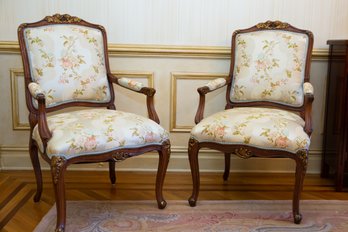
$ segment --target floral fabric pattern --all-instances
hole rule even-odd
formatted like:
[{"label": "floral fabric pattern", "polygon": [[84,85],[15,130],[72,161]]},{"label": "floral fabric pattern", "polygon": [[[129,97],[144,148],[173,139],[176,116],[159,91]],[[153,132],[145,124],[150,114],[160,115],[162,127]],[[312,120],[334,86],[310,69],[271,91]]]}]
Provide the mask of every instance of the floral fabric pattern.
[{"label": "floral fabric pattern", "polygon": [[[94,154],[102,152],[125,148],[133,148],[153,144],[159,144],[168,139],[169,133],[155,122],[151,120],[135,114],[112,110],[104,109],[87,109],[54,115],[47,118],[48,126],[52,134],[52,138],[48,141],[47,148],[47,154],[50,158],[54,155],[61,155],[70,158],[86,154]],[[43,147],[38,130],[38,125],[33,129],[33,137],[37,142],[41,151],[43,152]]]},{"label": "floral fabric pattern", "polygon": [[303,85],[308,43],[308,35],[285,31],[266,30],[268,31],[261,31],[237,34],[236,39],[234,73],[234,77],[232,85],[230,98],[232,102],[265,101],[277,102],[283,104],[300,107],[303,103]]},{"label": "floral fabric pattern", "polygon": [[[46,102],[48,108],[65,102],[78,101],[106,102],[110,100],[109,85],[107,79],[104,55],[103,39],[101,31],[93,28],[75,25],[54,25],[35,28],[29,28],[25,29],[24,35],[28,52],[32,81],[40,85],[46,97]],[[35,100],[33,105],[37,106]]]},{"label": "floral fabric pattern", "polygon": [[126,78],[119,78],[118,81],[119,84],[124,87],[135,91],[140,91],[140,89],[144,87],[142,83]]},{"label": "floral fabric pattern", "polygon": [[214,90],[220,87],[225,85],[226,83],[226,79],[224,78],[219,78],[215,79],[211,81],[204,85],[206,86],[210,89],[208,90]]},{"label": "floral fabric pattern", "polygon": [[191,136],[200,142],[208,141],[225,144],[240,144],[269,149],[285,150],[294,153],[302,149],[309,150],[310,139],[303,129],[305,123],[301,117],[294,113],[283,110],[267,108],[247,107],[242,107],[240,108],[235,108],[219,112],[211,116],[204,119],[192,129]]}]

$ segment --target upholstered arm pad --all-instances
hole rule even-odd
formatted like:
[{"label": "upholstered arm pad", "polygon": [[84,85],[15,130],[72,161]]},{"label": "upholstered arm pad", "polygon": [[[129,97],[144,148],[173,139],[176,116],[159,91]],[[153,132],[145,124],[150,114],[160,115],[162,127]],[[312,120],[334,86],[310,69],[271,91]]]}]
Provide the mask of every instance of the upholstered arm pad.
[{"label": "upholstered arm pad", "polygon": [[306,81],[303,85],[304,94],[312,94],[313,96],[314,92],[314,89],[311,83],[307,82]]},{"label": "upholstered arm pad", "polygon": [[221,87],[225,85],[226,83],[226,79],[224,78],[219,78],[212,80],[205,84],[205,86],[209,88],[210,91],[212,91]]},{"label": "upholstered arm pad", "polygon": [[32,83],[29,83],[28,88],[33,98],[34,97],[36,99],[37,99],[39,94],[40,94],[44,95],[44,91],[42,89],[40,85],[34,82],[30,82]]},{"label": "upholstered arm pad", "polygon": [[127,78],[119,78],[118,80],[118,84],[126,88],[130,89],[134,91],[138,92],[145,86],[141,83],[133,80],[131,80]]}]

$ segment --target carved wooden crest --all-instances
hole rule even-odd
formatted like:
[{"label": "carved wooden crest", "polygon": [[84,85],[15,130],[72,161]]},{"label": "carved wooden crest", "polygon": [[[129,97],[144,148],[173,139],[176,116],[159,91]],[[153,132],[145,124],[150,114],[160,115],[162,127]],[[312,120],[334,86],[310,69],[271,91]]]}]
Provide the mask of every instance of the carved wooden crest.
[{"label": "carved wooden crest", "polygon": [[289,27],[290,25],[287,23],[286,23],[279,21],[265,21],[267,22],[257,24],[256,27],[260,29],[284,29]]},{"label": "carved wooden crest", "polygon": [[69,23],[80,22],[81,20],[80,18],[66,14],[60,15],[62,14],[55,14],[52,16],[47,16],[43,19],[47,21],[47,22],[54,23]]}]

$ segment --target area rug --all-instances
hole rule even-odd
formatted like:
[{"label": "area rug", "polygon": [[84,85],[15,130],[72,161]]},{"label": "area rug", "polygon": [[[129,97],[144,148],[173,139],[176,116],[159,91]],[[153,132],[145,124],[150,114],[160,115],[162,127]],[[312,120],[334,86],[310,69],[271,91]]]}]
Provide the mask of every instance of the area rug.
[{"label": "area rug", "polygon": [[[179,231],[183,232],[194,231],[208,232],[212,231],[265,232],[341,232],[348,231],[348,201],[325,201],[309,200],[301,201],[301,212],[303,216],[302,224],[298,225],[294,224],[291,211],[291,201],[267,201],[263,200],[247,201],[204,201],[202,200],[198,202],[196,207],[191,208],[186,201],[168,201],[167,207],[163,210],[157,209],[155,201],[69,201],[67,204],[67,220],[66,231],[99,232],[124,231]],[[35,232],[45,232],[54,231],[56,220],[56,210],[54,206],[45,216],[36,228]]]}]

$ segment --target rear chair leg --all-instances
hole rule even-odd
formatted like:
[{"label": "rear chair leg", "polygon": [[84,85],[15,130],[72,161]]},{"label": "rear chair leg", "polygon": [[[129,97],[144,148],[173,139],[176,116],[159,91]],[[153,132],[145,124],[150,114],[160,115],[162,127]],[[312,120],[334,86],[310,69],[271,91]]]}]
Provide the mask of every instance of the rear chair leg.
[{"label": "rear chair leg", "polygon": [[224,153],[225,159],[225,168],[223,176],[223,180],[226,181],[228,180],[230,171],[230,160],[231,154],[229,153]]},{"label": "rear chair leg", "polygon": [[109,160],[109,177],[112,185],[113,183],[113,186],[116,182],[116,178],[115,167],[115,161],[111,160],[110,162]]},{"label": "rear chair leg", "polygon": [[196,202],[198,198],[200,183],[199,164],[198,161],[199,143],[196,139],[190,138],[188,148],[188,152],[190,165],[192,178],[193,184],[193,188],[191,197],[188,200],[190,206],[192,207],[196,206]]},{"label": "rear chair leg", "polygon": [[29,151],[31,160],[35,175],[37,188],[33,200],[34,198],[34,202],[39,202],[41,197],[43,187],[42,176],[41,168],[39,160],[38,152],[38,148],[37,147],[31,139],[29,145]]}]

